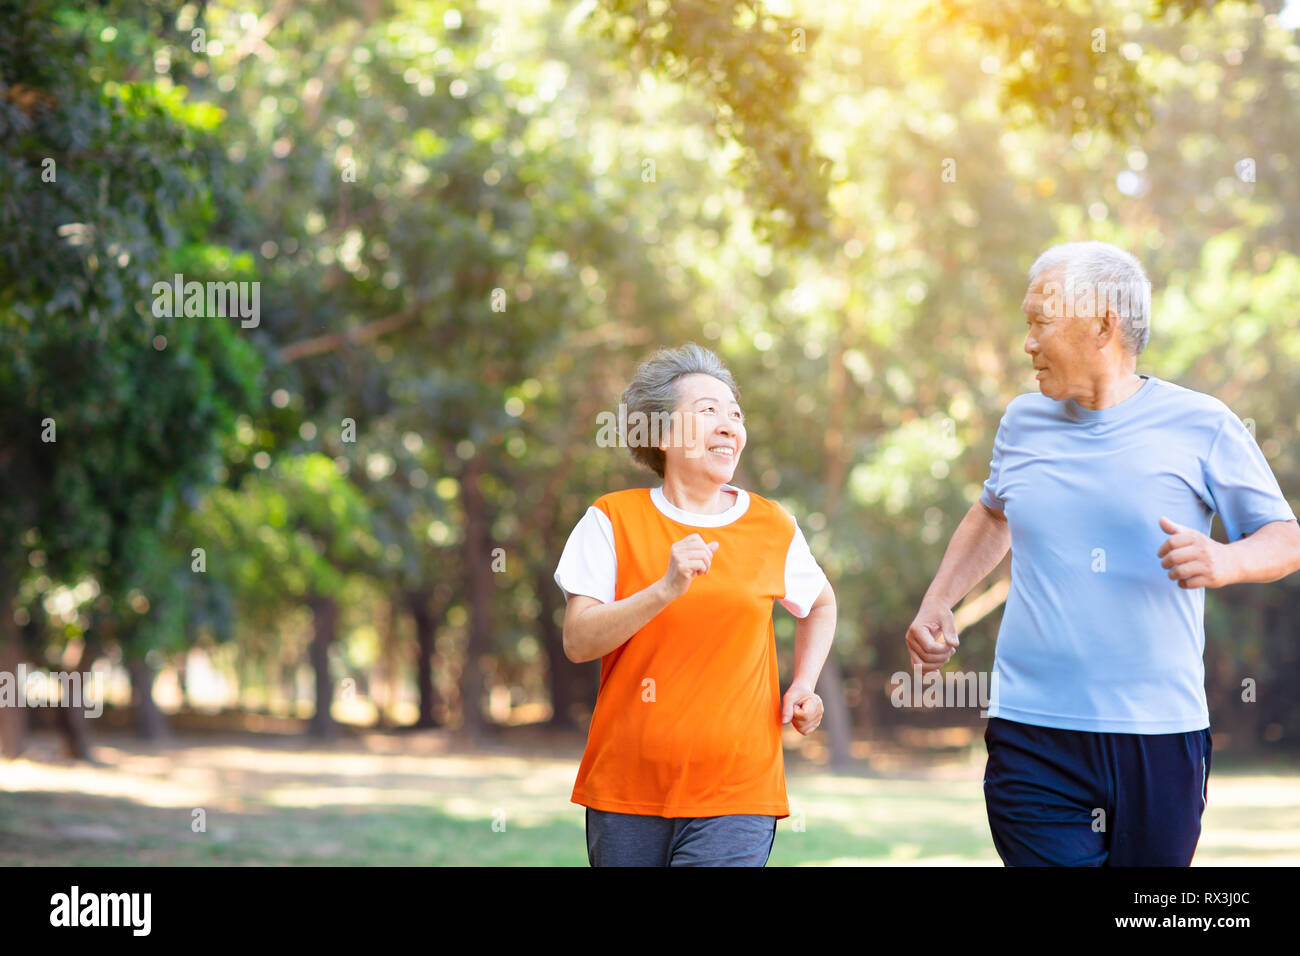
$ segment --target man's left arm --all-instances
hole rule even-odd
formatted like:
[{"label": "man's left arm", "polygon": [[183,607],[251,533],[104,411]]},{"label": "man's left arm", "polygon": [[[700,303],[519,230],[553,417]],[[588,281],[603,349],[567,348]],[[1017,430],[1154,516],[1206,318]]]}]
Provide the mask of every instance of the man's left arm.
[{"label": "man's left arm", "polygon": [[1272,521],[1232,543],[1223,544],[1198,531],[1161,517],[1161,526],[1170,536],[1158,552],[1163,567],[1169,570],[1169,577],[1184,588],[1208,587],[1216,588],[1235,583],[1264,583],[1276,581],[1300,569],[1300,525],[1294,520]]},{"label": "man's left arm", "polygon": [[1157,553],[1170,576],[1182,588],[1210,587],[1216,588],[1237,582],[1274,582],[1300,569],[1300,526],[1259,446],[1243,421],[1220,403],[1221,423],[1202,461],[1202,475],[1208,504],[1220,515],[1229,544],[1218,543],[1205,534],[1162,517],[1161,526],[1170,536]]}]

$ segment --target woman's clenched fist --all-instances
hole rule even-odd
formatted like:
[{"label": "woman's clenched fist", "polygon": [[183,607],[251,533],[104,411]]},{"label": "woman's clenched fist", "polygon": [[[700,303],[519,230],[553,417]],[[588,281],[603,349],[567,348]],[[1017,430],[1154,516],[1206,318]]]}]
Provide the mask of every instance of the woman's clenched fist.
[{"label": "woman's clenched fist", "polygon": [[714,554],[719,546],[719,541],[706,543],[699,533],[693,533],[672,545],[667,570],[662,581],[671,601],[675,600],[685,594],[695,576],[708,572]]}]

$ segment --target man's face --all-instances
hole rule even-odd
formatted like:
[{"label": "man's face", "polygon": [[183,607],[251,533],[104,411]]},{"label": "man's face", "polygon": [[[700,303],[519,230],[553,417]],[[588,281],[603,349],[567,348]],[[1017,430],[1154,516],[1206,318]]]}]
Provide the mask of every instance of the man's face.
[{"label": "man's face", "polygon": [[1030,286],[1022,303],[1028,327],[1024,348],[1032,360],[1040,392],[1053,400],[1089,395],[1101,355],[1096,340],[1096,320],[1089,316],[1075,315],[1069,298],[1065,294],[1065,266],[1058,266],[1044,271]]}]

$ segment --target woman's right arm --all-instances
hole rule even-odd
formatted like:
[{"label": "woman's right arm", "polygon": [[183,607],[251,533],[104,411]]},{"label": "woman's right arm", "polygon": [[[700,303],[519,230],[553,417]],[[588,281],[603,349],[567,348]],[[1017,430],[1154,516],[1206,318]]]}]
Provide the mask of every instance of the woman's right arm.
[{"label": "woman's right arm", "polygon": [[640,630],[673,601],[685,593],[695,575],[707,572],[718,543],[706,544],[700,535],[693,534],[672,546],[668,569],[662,578],[633,595],[607,604],[587,595],[573,594],[568,598],[563,626],[563,644],[566,657],[576,664],[599,658],[614,650]]},{"label": "woman's right arm", "polygon": [[575,594],[568,599],[563,627],[563,643],[566,656],[576,664],[602,657],[619,646],[643,627],[671,602],[660,580],[641,591],[624,599],[607,604],[588,596]]}]

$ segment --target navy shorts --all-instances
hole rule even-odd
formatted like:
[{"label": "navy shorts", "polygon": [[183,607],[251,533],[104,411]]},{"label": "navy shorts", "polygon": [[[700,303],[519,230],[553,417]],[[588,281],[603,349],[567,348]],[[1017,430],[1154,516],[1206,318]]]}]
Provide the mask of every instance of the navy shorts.
[{"label": "navy shorts", "polygon": [[672,818],[611,812],[586,808],[586,835],[589,863],[592,867],[731,866],[765,866],[773,845],[777,820],[776,816],[735,814],[709,817],[686,817]]},{"label": "navy shorts", "polygon": [[987,813],[995,847],[1007,866],[1189,866],[1198,841],[1206,799],[1212,740],[1209,729],[1183,733],[1147,734],[1072,731],[1024,724],[990,717],[984,737],[988,753],[984,784]]}]

